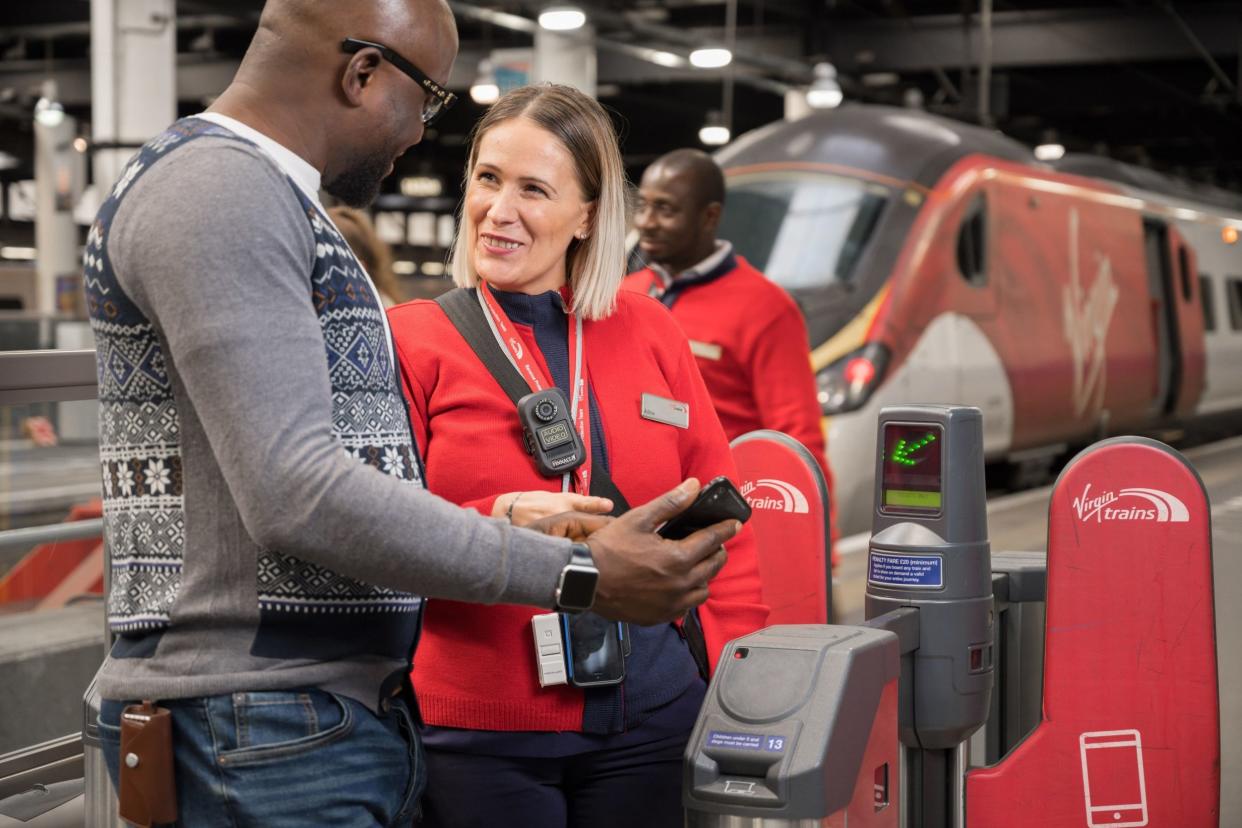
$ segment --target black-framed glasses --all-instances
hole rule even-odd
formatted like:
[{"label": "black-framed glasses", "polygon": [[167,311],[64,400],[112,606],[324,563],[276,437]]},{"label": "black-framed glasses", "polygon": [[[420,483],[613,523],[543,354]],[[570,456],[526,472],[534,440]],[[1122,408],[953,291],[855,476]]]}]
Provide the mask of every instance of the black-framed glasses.
[{"label": "black-framed glasses", "polygon": [[427,76],[412,63],[390,48],[380,43],[350,37],[342,41],[341,48],[344,53],[354,54],[365,48],[375,48],[385,60],[419,84],[427,92],[421,115],[423,125],[429,125],[455,104],[458,97],[442,87]]}]

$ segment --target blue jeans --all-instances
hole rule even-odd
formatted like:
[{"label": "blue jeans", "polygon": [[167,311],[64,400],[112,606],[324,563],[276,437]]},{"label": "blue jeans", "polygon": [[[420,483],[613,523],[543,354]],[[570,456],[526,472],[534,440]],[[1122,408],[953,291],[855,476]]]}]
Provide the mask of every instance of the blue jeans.
[{"label": "blue jeans", "polygon": [[[281,828],[285,826],[407,826],[412,823],[427,775],[420,742],[404,702],[393,698],[387,711],[378,716],[356,700],[315,689],[287,691],[249,692],[160,702],[172,712],[179,825]],[[131,702],[104,700],[98,720],[103,751],[114,786],[118,778],[121,710]]]}]

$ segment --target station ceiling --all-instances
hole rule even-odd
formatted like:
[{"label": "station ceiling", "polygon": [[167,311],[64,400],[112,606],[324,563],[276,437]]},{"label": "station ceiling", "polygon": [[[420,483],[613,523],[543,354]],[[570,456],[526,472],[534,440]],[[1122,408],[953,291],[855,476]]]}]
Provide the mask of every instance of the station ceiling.
[{"label": "station ceiling", "polygon": [[[697,132],[710,111],[725,109],[726,77],[731,76],[734,135],[783,117],[783,90],[807,83],[817,61],[834,63],[848,100],[920,106],[937,114],[991,125],[1032,146],[1053,137],[1072,151],[1093,152],[1235,190],[1242,190],[1242,3],[1149,0],[774,0],[594,0],[582,4],[599,35],[599,98],[616,113],[631,175],[664,150],[698,145]],[[82,121],[89,121],[89,1],[41,0],[37,3],[4,2],[0,17],[0,150],[18,159],[18,167],[0,172],[5,179],[31,176],[30,115],[42,76],[57,74],[67,108]],[[178,63],[198,69],[178,84],[181,114],[197,112],[230,77],[255,27],[261,0],[177,0]],[[486,4],[453,0],[463,45],[450,84],[463,94],[477,73],[479,60],[495,49],[530,47],[531,34],[507,24],[500,12],[534,21],[540,5],[516,2]],[[428,139],[402,161],[404,174],[433,171],[452,183],[460,174],[465,134],[482,110],[465,98]],[[685,55],[693,46],[723,43],[730,14],[736,19],[735,62],[726,70],[669,69],[635,56],[647,48]],[[991,81],[985,103],[980,96],[984,6],[990,5]]]}]

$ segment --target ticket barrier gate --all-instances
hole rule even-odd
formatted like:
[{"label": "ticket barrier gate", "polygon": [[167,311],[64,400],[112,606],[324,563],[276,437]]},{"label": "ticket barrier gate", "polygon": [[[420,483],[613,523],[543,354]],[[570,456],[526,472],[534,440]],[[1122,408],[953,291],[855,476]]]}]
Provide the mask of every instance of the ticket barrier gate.
[{"label": "ticket barrier gate", "polygon": [[[862,627],[774,627],[731,643],[725,652],[687,749],[683,798],[694,826],[915,826],[1080,828],[1220,825],[1220,754],[1208,503],[1201,482],[1180,455],[1154,441],[1128,437],[1102,442],[1076,457],[1057,480],[1051,503],[1046,587],[1036,557],[1008,555],[989,579],[978,417],[962,408],[909,407],[881,412],[876,522],[868,568],[868,622]],[[992,766],[968,771],[966,740],[988,716],[999,654],[992,587],[1003,605],[1048,599],[1042,711],[1036,728]],[[895,655],[901,659],[896,684],[887,666]],[[1002,750],[1020,733],[995,734]],[[1000,695],[1029,703],[1008,687]]]}]

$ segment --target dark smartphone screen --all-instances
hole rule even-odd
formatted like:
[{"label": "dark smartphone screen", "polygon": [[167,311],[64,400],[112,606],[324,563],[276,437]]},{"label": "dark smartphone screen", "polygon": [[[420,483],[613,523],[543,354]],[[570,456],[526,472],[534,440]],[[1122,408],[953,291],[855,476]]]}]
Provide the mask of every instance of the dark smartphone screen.
[{"label": "dark smartphone screen", "polygon": [[696,531],[724,520],[733,519],[744,523],[751,516],[751,508],[731,481],[727,477],[721,476],[714,479],[702,489],[694,502],[683,512],[670,519],[658,532],[662,537],[674,540],[683,538]]},{"label": "dark smartphone screen", "polygon": [[579,687],[616,684],[624,680],[624,657],[622,641],[622,625],[590,612],[575,615],[562,615],[562,620],[570,670],[570,684]]}]

